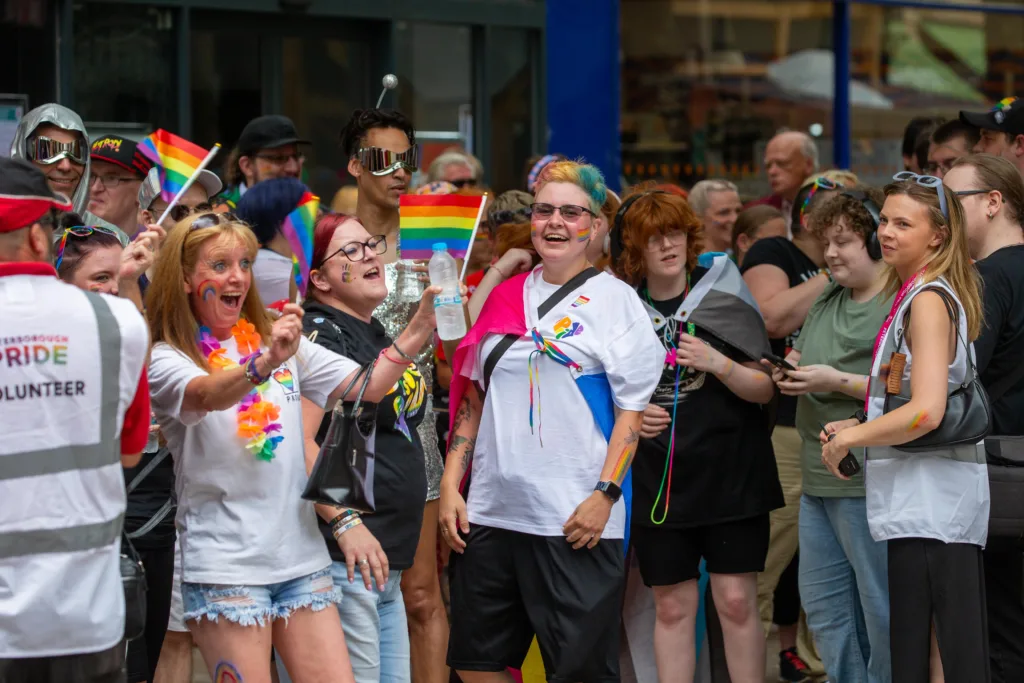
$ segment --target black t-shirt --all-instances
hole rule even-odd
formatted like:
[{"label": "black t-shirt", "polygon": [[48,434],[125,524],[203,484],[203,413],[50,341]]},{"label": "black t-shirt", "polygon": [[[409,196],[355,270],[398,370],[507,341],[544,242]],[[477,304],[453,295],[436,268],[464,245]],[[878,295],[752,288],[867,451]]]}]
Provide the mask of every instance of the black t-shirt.
[{"label": "black t-shirt", "polygon": [[[689,370],[680,380],[678,405],[676,409],[675,443],[669,512],[662,526],[669,528],[694,527],[753,517],[784,506],[771,441],[762,407],[739,398],[712,374]],[[667,428],[654,439],[641,439],[633,466],[633,524],[653,527],[652,512],[666,468],[671,429]],[[667,365],[651,402],[672,414],[675,391],[676,367]],[[738,363],[754,360],[697,326],[694,335]],[[676,314],[682,302],[682,295],[672,300],[651,303],[666,318]],[[664,491],[654,511],[654,519],[661,519],[667,495]],[[696,267],[690,280],[693,286],[707,270]]]},{"label": "black t-shirt", "polygon": [[[126,487],[159,455],[164,455],[159,463],[142,479],[134,490],[128,494],[124,529],[128,533],[133,533],[148,523],[156,514],[162,514],[161,518],[152,529],[140,537],[132,539],[133,546],[138,550],[158,550],[173,547],[176,538],[175,523],[176,507],[173,503],[175,480],[172,456],[164,447],[157,453],[144,453],[137,467],[122,470]],[[171,505],[165,509],[167,501],[172,501]]]},{"label": "black t-shirt", "polygon": [[[989,389],[1000,380],[1018,369],[1024,361],[1024,244],[1002,248],[975,264],[983,280],[983,297],[984,319],[981,334],[974,343],[978,369],[983,386]],[[1024,435],[1024,379],[1018,379],[1010,389],[992,403],[992,432],[996,435]]]},{"label": "black t-shirt", "polygon": [[[774,237],[757,240],[744,257],[741,273],[759,265],[773,265],[783,270],[789,280],[790,287],[795,287],[818,275],[821,269],[790,240],[783,237]],[[797,397],[780,396],[778,407],[777,424],[783,426],[795,426]],[[783,358],[788,354],[800,332],[799,328],[786,337],[770,340],[772,353]]]},{"label": "black t-shirt", "polygon": [[[403,377],[377,406],[377,423],[373,485],[376,508],[376,513],[363,515],[364,523],[378,540],[386,554],[391,568],[397,570],[407,569],[412,566],[420,533],[427,487],[424,454],[417,427],[424,418],[426,387],[416,366],[410,366]],[[392,342],[379,321],[373,318],[370,324],[331,307],[315,302],[305,304],[304,331],[311,341],[362,364],[372,361]],[[344,556],[333,537],[329,525],[318,517],[319,526],[333,560],[344,561]],[[330,421],[328,414],[321,425],[316,442],[321,443]]]}]

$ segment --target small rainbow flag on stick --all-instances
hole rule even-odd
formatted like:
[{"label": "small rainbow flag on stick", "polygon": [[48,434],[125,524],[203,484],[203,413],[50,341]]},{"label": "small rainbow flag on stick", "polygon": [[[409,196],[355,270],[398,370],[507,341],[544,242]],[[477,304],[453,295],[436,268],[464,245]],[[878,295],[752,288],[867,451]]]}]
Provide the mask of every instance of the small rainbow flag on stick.
[{"label": "small rainbow flag on stick", "polygon": [[160,128],[139,143],[138,149],[159,168],[161,181],[162,197],[166,202],[171,202],[201,166],[209,152],[191,142]]},{"label": "small rainbow flag on stick", "polygon": [[293,252],[293,262],[296,269],[297,283],[300,291],[305,297],[312,262],[313,250],[313,238],[315,225],[320,202],[319,198],[307,191],[303,196],[296,209],[287,216],[282,224],[281,229],[287,240]]},{"label": "small rainbow flag on stick", "polygon": [[485,204],[486,196],[474,197],[455,195],[401,195],[400,200],[401,259],[429,259],[432,255],[432,244],[442,242],[446,244],[449,252],[455,258],[467,258]]}]

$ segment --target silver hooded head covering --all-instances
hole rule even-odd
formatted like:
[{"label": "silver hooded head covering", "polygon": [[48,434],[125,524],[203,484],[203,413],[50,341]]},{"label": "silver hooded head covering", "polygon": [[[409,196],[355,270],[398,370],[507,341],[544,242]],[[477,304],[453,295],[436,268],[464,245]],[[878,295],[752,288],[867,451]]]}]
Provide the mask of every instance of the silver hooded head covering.
[{"label": "silver hooded head covering", "polygon": [[[29,160],[27,154],[27,140],[40,125],[48,123],[64,129],[78,132],[83,136],[87,152],[90,140],[81,117],[71,109],[55,103],[48,103],[40,106],[26,113],[19,122],[10,151],[10,157]],[[87,154],[85,168],[79,184],[71,198],[73,209],[88,225],[99,225],[116,230],[120,235],[124,235],[123,241],[127,241],[127,237],[119,228],[87,211],[90,182],[91,162]]]}]

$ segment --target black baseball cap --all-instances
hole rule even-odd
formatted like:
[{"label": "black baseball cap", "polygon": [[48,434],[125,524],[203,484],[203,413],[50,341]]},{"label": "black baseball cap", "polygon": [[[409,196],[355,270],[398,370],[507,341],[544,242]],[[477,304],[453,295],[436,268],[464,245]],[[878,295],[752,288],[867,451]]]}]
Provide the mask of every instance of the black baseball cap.
[{"label": "black baseball cap", "polygon": [[1010,97],[1002,100],[987,112],[973,112],[961,111],[959,117],[962,122],[984,130],[991,130],[1003,132],[1015,136],[1024,133],[1024,98]]},{"label": "black baseball cap", "polygon": [[282,115],[266,115],[251,120],[244,128],[239,138],[237,145],[240,155],[247,156],[261,149],[271,149],[292,144],[311,144],[308,140],[299,137],[294,124],[290,118]]},{"label": "black baseball cap", "polygon": [[69,212],[73,206],[68,198],[51,190],[43,173],[31,163],[25,160],[0,157],[0,233],[10,232],[31,225],[53,208]]},{"label": "black baseball cap", "polygon": [[114,164],[132,173],[139,179],[143,179],[153,165],[152,161],[139,152],[135,141],[117,135],[107,135],[92,142],[90,154],[91,161],[103,161]]}]

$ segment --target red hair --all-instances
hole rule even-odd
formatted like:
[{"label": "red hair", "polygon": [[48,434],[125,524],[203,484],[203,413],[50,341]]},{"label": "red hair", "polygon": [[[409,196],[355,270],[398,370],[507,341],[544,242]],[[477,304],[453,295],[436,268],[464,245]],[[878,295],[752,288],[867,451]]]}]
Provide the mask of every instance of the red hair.
[{"label": "red hair", "polygon": [[336,229],[349,220],[353,220],[362,225],[357,216],[340,213],[324,214],[317,222],[314,229],[311,269],[317,269],[328,255],[327,251]]}]

